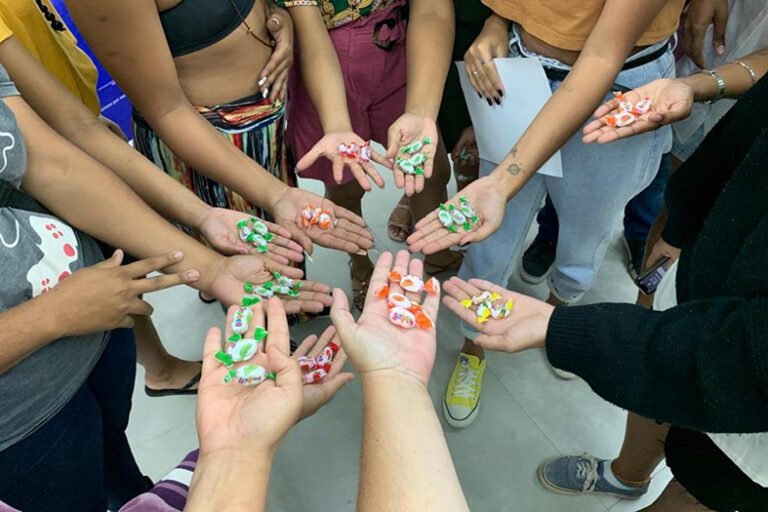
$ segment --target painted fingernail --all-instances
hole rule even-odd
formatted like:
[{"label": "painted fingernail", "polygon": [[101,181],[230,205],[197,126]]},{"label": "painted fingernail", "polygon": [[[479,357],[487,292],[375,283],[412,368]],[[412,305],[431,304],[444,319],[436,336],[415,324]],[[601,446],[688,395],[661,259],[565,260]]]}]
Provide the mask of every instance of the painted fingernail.
[{"label": "painted fingernail", "polygon": [[497,90],[497,91],[500,97],[503,97],[504,96],[504,92],[500,89]]},{"label": "painted fingernail", "polygon": [[264,99],[268,98],[270,90],[268,86],[267,89],[266,87],[262,93]]},{"label": "painted fingernail", "polygon": [[267,81],[268,79],[265,75],[264,77],[260,78],[257,84],[260,87],[264,85]]},{"label": "painted fingernail", "polygon": [[190,270],[185,273],[186,278],[190,280],[195,280],[199,279],[200,275],[198,271],[194,270]]},{"label": "painted fingernail", "polygon": [[716,48],[716,53],[719,55],[723,55],[725,52],[725,46],[723,45],[721,45]]},{"label": "painted fingernail", "polygon": [[501,101],[500,98],[494,98],[494,100],[497,105],[501,105]]},{"label": "painted fingernail", "polygon": [[489,106],[492,106],[493,104],[491,100],[487,98],[486,99],[486,100]]},{"label": "painted fingernail", "polygon": [[483,98],[482,94],[478,92],[477,95],[478,93],[478,97],[482,99]]},{"label": "painted fingernail", "polygon": [[459,244],[459,247],[465,247],[471,243],[472,242],[464,242]]},{"label": "painted fingernail", "polygon": [[355,254],[361,256],[365,256],[369,253],[366,250],[362,249]]}]

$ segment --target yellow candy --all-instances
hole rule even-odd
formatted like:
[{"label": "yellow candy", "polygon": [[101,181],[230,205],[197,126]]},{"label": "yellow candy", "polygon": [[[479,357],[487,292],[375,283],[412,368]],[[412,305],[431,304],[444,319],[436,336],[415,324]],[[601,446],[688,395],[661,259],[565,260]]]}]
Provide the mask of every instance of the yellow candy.
[{"label": "yellow candy", "polygon": [[465,299],[460,302],[462,306],[466,308],[466,309],[470,309],[473,305],[473,303],[471,299]]},{"label": "yellow candy", "polygon": [[491,302],[492,302],[501,298],[501,295],[500,295],[496,293],[492,293],[490,298]]},{"label": "yellow candy", "polygon": [[510,299],[507,303],[506,302],[505,308],[507,311],[511,311],[513,309],[514,305],[514,301]]}]

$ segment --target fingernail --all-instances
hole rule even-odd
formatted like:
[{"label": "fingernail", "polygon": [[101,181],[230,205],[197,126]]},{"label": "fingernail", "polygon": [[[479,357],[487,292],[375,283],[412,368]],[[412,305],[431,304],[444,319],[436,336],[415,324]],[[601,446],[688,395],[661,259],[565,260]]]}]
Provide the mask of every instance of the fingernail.
[{"label": "fingernail", "polygon": [[172,258],[177,261],[182,259],[183,257],[183,252],[181,251],[174,251],[172,255]]},{"label": "fingernail", "polygon": [[459,244],[459,247],[465,247],[471,243],[472,242],[464,242]]},{"label": "fingernail", "polygon": [[500,89],[497,90],[497,91],[500,97],[503,97],[504,96],[504,92]]},{"label": "fingernail", "polygon": [[369,253],[366,250],[362,249],[355,254],[361,256],[365,256]]},{"label": "fingernail", "polygon": [[267,88],[265,88],[262,94],[264,99],[268,98],[270,90],[268,86]]},{"label": "fingernail", "polygon": [[716,53],[719,55],[723,55],[725,51],[725,46],[723,45],[721,45],[716,48]]},{"label": "fingernail", "polygon": [[493,104],[491,100],[487,98],[486,99],[486,100],[489,106],[492,106]]},{"label": "fingernail", "polygon": [[195,270],[190,270],[185,273],[186,278],[190,280],[197,280],[200,276],[199,272]]},{"label": "fingernail", "polygon": [[478,97],[482,99],[483,98],[482,93],[481,95],[478,91],[477,95],[478,93]]},{"label": "fingernail", "polygon": [[501,105],[501,101],[500,98],[494,98],[494,100],[497,105]]},{"label": "fingernail", "polygon": [[265,76],[261,78],[260,78],[257,85],[260,87],[264,85],[267,81],[269,79]]}]

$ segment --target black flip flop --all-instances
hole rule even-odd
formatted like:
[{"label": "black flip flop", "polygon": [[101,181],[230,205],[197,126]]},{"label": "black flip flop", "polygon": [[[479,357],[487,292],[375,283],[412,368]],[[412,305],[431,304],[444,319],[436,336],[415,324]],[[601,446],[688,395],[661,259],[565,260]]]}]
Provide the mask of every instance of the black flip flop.
[{"label": "black flip flop", "polygon": [[214,298],[212,299],[205,299],[203,296],[203,294],[200,290],[198,293],[198,297],[203,303],[207,304],[211,304],[218,301]]},{"label": "black flip flop", "polygon": [[200,372],[192,378],[189,382],[182,387],[177,389],[167,389],[155,390],[145,385],[145,393],[150,397],[162,397],[178,395],[196,395],[199,391],[196,389],[190,389],[200,381],[201,377],[201,372]]}]

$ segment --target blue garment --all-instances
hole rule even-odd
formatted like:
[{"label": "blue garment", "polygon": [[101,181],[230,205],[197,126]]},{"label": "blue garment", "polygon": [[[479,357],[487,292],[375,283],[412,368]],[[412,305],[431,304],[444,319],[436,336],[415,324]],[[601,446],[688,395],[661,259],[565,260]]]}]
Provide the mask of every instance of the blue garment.
[{"label": "blue garment", "polygon": [[[625,209],[623,222],[625,235],[628,240],[646,242],[650,229],[661,210],[664,199],[664,192],[671,172],[672,158],[671,154],[667,153],[662,157],[658,172],[651,183],[628,203]],[[557,214],[548,194],[544,206],[538,213],[537,220],[539,227],[538,237],[548,242],[557,243],[559,226]]]},{"label": "blue garment", "polygon": [[[107,508],[117,510],[128,501],[151,487],[151,482],[143,476],[134,459],[125,433],[128,423],[136,370],[136,347],[132,330],[119,329],[112,332],[108,343],[86,381],[68,403],[54,416],[32,434],[0,453],[0,498],[7,504],[25,512],[104,512]],[[54,366],[50,371],[58,371]]]}]

